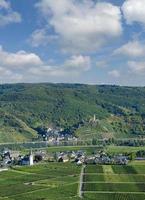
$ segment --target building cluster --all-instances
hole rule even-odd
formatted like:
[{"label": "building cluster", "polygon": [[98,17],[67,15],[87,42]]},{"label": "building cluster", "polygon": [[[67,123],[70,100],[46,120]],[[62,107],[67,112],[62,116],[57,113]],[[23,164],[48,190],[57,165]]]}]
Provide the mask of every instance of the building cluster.
[{"label": "building cluster", "polygon": [[77,165],[86,164],[106,164],[115,165],[113,164],[120,165],[127,165],[129,160],[130,159],[126,156],[122,155],[121,154],[112,156],[113,155],[109,155],[104,152],[98,152],[97,154],[93,155],[85,155],[87,154],[83,151],[69,151],[67,152],[60,152],[56,153],[55,157],[57,162],[73,162],[77,164]]},{"label": "building cluster", "polygon": [[74,151],[60,152],[56,153],[56,160],[59,162],[65,162],[63,163],[68,162],[73,162],[79,164],[83,164],[85,160],[86,156],[86,153],[84,151],[80,150],[81,151]]},{"label": "building cluster", "polygon": [[32,151],[30,151],[30,153],[25,155],[21,155],[19,151],[13,151],[6,149],[4,150],[0,153],[0,167],[7,167],[13,165],[33,165],[34,163],[34,157]]},{"label": "building cluster", "polygon": [[129,160],[130,159],[126,156],[122,155],[123,154],[113,156],[109,155],[108,155],[105,153],[99,153],[93,156],[88,156],[85,161],[85,164],[103,164],[107,165],[105,164],[116,165],[127,165]]},{"label": "building cluster", "polygon": [[49,153],[46,151],[45,150],[32,152],[32,151],[25,155],[20,155],[20,152],[16,151],[14,151],[4,150],[1,154],[0,166],[3,167],[5,167],[11,165],[32,165],[39,162],[64,162],[62,163],[70,162],[78,164],[76,165],[89,164],[111,164],[125,165],[128,163],[129,159],[127,156],[119,155],[114,155],[114,156],[106,154],[106,153],[101,151],[93,155],[86,155],[86,152],[81,150],[77,151],[65,151],[59,152]]},{"label": "building cluster", "polygon": [[48,141],[50,143],[55,144],[59,144],[59,142],[66,141],[73,141],[77,140],[77,138],[69,134],[65,133],[64,134],[64,130],[60,128],[51,128],[49,127],[45,133],[43,135],[43,139],[44,141]]}]

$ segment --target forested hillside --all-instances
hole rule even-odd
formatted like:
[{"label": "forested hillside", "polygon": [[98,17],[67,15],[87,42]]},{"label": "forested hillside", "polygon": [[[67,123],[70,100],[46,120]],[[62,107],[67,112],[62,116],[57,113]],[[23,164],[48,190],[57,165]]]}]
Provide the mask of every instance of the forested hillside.
[{"label": "forested hillside", "polygon": [[[104,85],[100,86],[96,86],[76,84],[49,84],[45,83],[43,84],[8,84],[0,86],[0,142],[30,140],[33,138],[37,137],[37,128],[43,126],[48,127],[49,125],[58,126],[67,129],[71,127],[80,127],[73,133],[80,137],[84,137],[87,131],[87,138],[92,137],[133,137],[140,135],[145,135],[145,88],[137,87],[128,87],[110,86]],[[98,123],[92,127],[88,122],[95,113]]]}]

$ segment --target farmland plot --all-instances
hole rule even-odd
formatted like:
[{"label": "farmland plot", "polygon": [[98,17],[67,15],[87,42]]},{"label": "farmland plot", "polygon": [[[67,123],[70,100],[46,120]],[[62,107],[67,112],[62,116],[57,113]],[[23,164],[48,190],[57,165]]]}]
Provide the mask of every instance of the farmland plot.
[{"label": "farmland plot", "polygon": [[145,198],[145,166],[141,165],[120,166],[114,165],[115,166],[107,165],[97,166],[93,165],[89,165],[87,166],[86,167],[85,172],[83,180],[84,181],[83,186],[83,195],[85,200],[138,200],[144,200]]},{"label": "farmland plot", "polygon": [[[81,167],[75,165],[70,163],[49,163],[45,164],[42,164],[30,167],[16,167],[7,171],[0,173],[0,199],[15,200],[63,200],[80,200],[78,193],[79,183],[80,177]],[[86,200],[145,200],[145,165],[136,165],[121,166],[101,165],[98,166],[94,165],[88,165],[85,169],[83,176],[83,199]]]},{"label": "farmland plot", "polygon": [[73,164],[67,163],[68,164],[60,163],[50,163],[46,164],[43,164],[30,167],[26,166],[27,167],[17,167],[5,172],[1,173],[0,174],[0,199],[5,200],[3,199],[12,200],[63,200],[61,199],[67,200],[71,197],[71,200],[78,200],[78,191],[77,193],[79,183],[80,167],[77,166]]}]

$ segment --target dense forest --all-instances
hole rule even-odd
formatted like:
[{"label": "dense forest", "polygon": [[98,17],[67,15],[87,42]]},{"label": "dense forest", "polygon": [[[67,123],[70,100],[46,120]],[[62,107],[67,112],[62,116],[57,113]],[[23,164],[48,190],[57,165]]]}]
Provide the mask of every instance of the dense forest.
[{"label": "dense forest", "polygon": [[[74,134],[81,138],[85,138],[96,137],[100,138],[105,137],[136,137],[145,135],[145,87],[126,87],[102,85],[66,84],[54,84],[44,83],[42,84],[10,84],[0,85],[0,142],[17,141],[25,141],[37,138],[38,134],[37,130],[41,127],[45,127],[54,126],[61,127],[67,130],[71,129],[75,127],[73,134]],[[93,126],[88,123],[95,113],[98,122]]]}]

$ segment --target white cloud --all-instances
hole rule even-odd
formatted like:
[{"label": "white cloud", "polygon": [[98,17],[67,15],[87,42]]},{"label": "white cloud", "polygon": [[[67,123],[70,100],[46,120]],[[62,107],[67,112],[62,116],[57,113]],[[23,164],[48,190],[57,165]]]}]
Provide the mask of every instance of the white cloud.
[{"label": "white cloud", "polygon": [[2,82],[6,83],[5,82],[9,83],[16,82],[14,83],[18,82],[21,82],[23,77],[23,75],[19,74],[14,72],[9,69],[7,69],[4,67],[0,67],[0,83],[4,83]]},{"label": "white cloud", "polygon": [[113,71],[109,71],[108,74],[113,77],[115,78],[119,78],[120,76],[120,72],[117,70],[111,70]]},{"label": "white cloud", "polygon": [[48,35],[46,29],[38,29],[34,31],[31,36],[29,40],[29,42],[33,45],[31,46],[37,47],[41,45],[45,46],[46,45],[47,45],[51,42],[59,38],[58,37],[57,35]]},{"label": "white cloud", "polygon": [[3,76],[7,75],[10,76],[11,75],[11,71],[7,69],[5,69],[2,67],[0,67],[0,75]]},{"label": "white cloud", "polygon": [[136,22],[140,23],[145,24],[145,0],[126,0],[123,5],[122,8],[123,13],[126,20],[129,25],[130,23],[130,25],[134,23],[135,22]]},{"label": "white cloud", "polygon": [[125,44],[119,48],[115,50],[113,54],[116,55],[123,55],[129,57],[141,57],[145,55],[145,45],[138,41],[131,41]]},{"label": "white cloud", "polygon": [[65,52],[65,50],[75,53],[79,53],[96,50],[106,43],[110,39],[117,37],[122,33],[121,17],[121,13],[119,7],[115,6],[110,3],[100,2],[96,3],[91,0],[84,0],[80,1],[74,0],[61,0],[57,1],[51,0],[41,0],[37,5],[37,6],[45,18],[48,26],[52,26],[54,30],[55,34],[59,35],[61,43]]},{"label": "white cloud", "polygon": [[62,65],[58,66],[58,65],[53,66],[51,65],[44,65],[39,68],[33,68],[35,67],[30,68],[29,72],[35,75],[40,75],[45,77],[46,76],[59,77],[63,77],[71,75],[71,76],[74,75],[78,76],[81,73],[90,70],[91,66],[91,62],[90,57],[86,56],[78,55],[80,56],[73,56],[69,59],[65,61]]},{"label": "white cloud", "polygon": [[0,0],[0,26],[4,26],[11,23],[17,23],[21,22],[21,15],[17,12],[13,11],[9,2],[5,0]]},{"label": "white cloud", "polygon": [[145,61],[128,61],[128,66],[131,72],[136,73],[134,74],[144,75],[145,73]]},{"label": "white cloud", "polygon": [[97,61],[96,64],[97,68],[106,68],[108,65],[107,61],[101,60],[102,61]]},{"label": "white cloud", "polygon": [[1,0],[0,3],[0,9],[4,8],[5,9],[9,9],[10,7],[10,3],[9,2],[5,0]]},{"label": "white cloud", "polygon": [[89,56],[84,56],[81,55],[77,56],[72,56],[69,60],[65,61],[64,66],[66,68],[70,70],[75,70],[84,71],[88,71],[91,67],[91,61]]},{"label": "white cloud", "polygon": [[87,71],[90,70],[91,66],[91,60],[89,56],[84,56],[80,55],[76,56],[73,56],[68,59],[67,59],[61,64],[60,65],[50,64],[42,60],[41,59],[38,55],[34,53],[30,53],[23,51],[22,50],[15,53],[13,53],[5,51],[1,46],[0,48],[0,81],[7,82],[32,82],[36,80],[37,81],[47,81],[52,80],[55,78],[59,80],[61,80],[58,78],[66,78],[73,77],[71,76],[77,77],[82,73]]},{"label": "white cloud", "polygon": [[0,65],[3,66],[10,68],[16,69],[21,68],[33,66],[39,66],[43,64],[43,63],[40,58],[40,57],[33,53],[28,53],[24,51],[19,51],[15,53],[11,53],[6,51],[5,52],[1,46],[0,49]]}]

